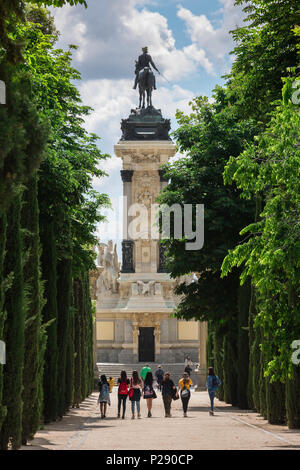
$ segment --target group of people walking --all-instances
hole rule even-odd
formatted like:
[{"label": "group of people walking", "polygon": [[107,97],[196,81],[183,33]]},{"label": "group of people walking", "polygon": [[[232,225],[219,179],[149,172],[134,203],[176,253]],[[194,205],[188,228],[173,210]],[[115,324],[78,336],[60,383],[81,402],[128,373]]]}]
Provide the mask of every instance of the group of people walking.
[{"label": "group of people walking", "polygon": [[[171,378],[170,372],[164,372],[161,366],[155,371],[154,376],[150,367],[147,365],[140,370],[140,375],[136,370],[132,372],[131,378],[129,379],[125,370],[121,371],[121,373],[117,383],[118,387],[118,418],[125,419],[127,399],[127,396],[131,402],[132,419],[141,418],[140,403],[142,396],[146,401],[149,419],[152,415],[152,400],[157,398],[155,388],[160,391],[162,396],[166,418],[171,417],[171,406],[173,400],[181,399],[183,412],[183,416],[187,417],[188,406],[191,395],[191,388],[193,384],[190,376],[190,372],[186,367],[182,377],[176,386]],[[100,405],[101,418],[106,418],[107,404],[110,405],[110,396],[114,383],[112,376],[107,380],[106,375],[101,375],[99,383],[99,395],[98,402]],[[209,367],[206,385],[208,391],[211,405],[210,414],[213,415],[214,411],[214,400],[218,387],[221,383],[220,379],[216,376],[212,367]],[[155,386],[155,380],[157,385]]]}]

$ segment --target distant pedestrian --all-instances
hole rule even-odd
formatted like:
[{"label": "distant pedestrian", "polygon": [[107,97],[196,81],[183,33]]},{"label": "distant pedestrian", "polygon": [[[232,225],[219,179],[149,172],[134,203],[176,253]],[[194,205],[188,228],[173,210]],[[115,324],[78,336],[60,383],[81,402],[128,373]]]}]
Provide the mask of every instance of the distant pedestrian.
[{"label": "distant pedestrian", "polygon": [[213,367],[209,367],[208,370],[208,375],[206,383],[206,387],[207,387],[211,405],[211,409],[209,412],[210,415],[214,415],[214,400],[219,385],[221,385],[221,381],[217,375],[215,373]]},{"label": "distant pedestrian", "polygon": [[122,370],[124,371],[121,371],[120,377],[118,380],[118,418],[120,418],[121,404],[122,406],[122,419],[125,419],[126,406],[126,402],[128,393],[128,387],[130,383],[129,379],[127,377],[126,371]]},{"label": "distant pedestrian", "polygon": [[153,387],[153,381],[154,381],[152,372],[148,371],[144,381],[144,390],[143,388],[144,399],[146,399],[147,406],[148,412],[148,417],[152,416],[151,412],[153,399],[156,398],[156,394]]},{"label": "distant pedestrian", "polygon": [[145,378],[148,372],[151,372],[152,374],[152,369],[150,368],[148,364],[146,365],[141,369],[140,374],[140,375],[144,382],[145,380]]},{"label": "distant pedestrian", "polygon": [[175,395],[177,391],[176,387],[173,381],[170,377],[170,373],[166,371],[162,384],[162,394],[165,411],[165,417],[171,417],[171,406],[172,400]]},{"label": "distant pedestrian", "polygon": [[180,392],[180,396],[181,398],[184,415],[184,417],[187,417],[187,412],[189,400],[190,400],[191,392],[192,381],[189,376],[187,372],[184,372],[183,377],[183,378],[179,380]]},{"label": "distant pedestrian", "polygon": [[140,411],[140,407],[141,391],[143,388],[143,382],[141,378],[139,376],[137,371],[133,371],[132,376],[130,380],[129,399],[131,400],[132,418],[133,420],[135,417],[135,406],[136,404],[137,412],[137,417],[140,418],[141,416]]},{"label": "distant pedestrian", "polygon": [[161,365],[159,365],[155,372],[156,381],[157,381],[158,388],[161,392],[161,386],[163,381],[164,375],[164,370],[163,370]]},{"label": "distant pedestrian", "polygon": [[185,367],[184,371],[188,373],[189,377],[192,371],[192,367],[193,363],[191,360],[190,356],[187,356],[185,360]]},{"label": "distant pedestrian", "polygon": [[110,393],[112,393],[114,384],[114,379],[113,377],[109,377],[108,381],[110,389]]},{"label": "distant pedestrian", "polygon": [[99,392],[98,403],[100,403],[100,408],[101,418],[106,418],[107,404],[111,405],[110,404],[109,385],[108,383],[105,375],[101,375],[100,380],[98,384],[99,388]]}]

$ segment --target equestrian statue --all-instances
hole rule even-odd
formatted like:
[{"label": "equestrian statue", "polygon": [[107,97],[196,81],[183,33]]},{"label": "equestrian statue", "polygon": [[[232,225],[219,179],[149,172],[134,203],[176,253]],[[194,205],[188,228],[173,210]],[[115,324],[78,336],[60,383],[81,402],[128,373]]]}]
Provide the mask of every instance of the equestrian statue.
[{"label": "equestrian statue", "polygon": [[156,90],[156,81],[155,76],[150,66],[150,65],[160,74],[151,57],[148,53],[148,47],[142,47],[143,54],[141,54],[136,62],[135,72],[136,76],[135,81],[133,88],[134,90],[139,84],[139,108],[145,108],[145,96],[147,93],[147,107],[152,107],[152,89]]}]

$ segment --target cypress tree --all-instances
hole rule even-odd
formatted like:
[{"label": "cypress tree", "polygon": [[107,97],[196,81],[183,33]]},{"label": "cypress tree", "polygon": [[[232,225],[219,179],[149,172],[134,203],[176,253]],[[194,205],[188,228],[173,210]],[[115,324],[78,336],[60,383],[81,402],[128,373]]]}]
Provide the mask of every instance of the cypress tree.
[{"label": "cypress tree", "polygon": [[21,203],[21,194],[18,194],[14,199],[7,212],[7,226],[6,253],[4,265],[4,276],[13,275],[12,283],[5,296],[4,308],[7,312],[7,316],[4,329],[4,336],[7,348],[6,363],[4,367],[4,378],[3,403],[7,408],[7,413],[2,425],[0,440],[0,447],[3,451],[8,448],[8,444],[11,443],[12,449],[17,449],[21,446],[22,438],[22,388],[24,353],[24,328],[25,324],[24,311],[25,307],[24,296],[23,270],[21,224],[20,226]]},{"label": "cypress tree", "polygon": [[293,365],[293,371],[294,375],[292,379],[287,378],[286,385],[286,410],[288,427],[291,429],[300,428],[300,365]]},{"label": "cypress tree", "polygon": [[[72,299],[71,303],[69,310],[69,330],[67,347],[66,366],[66,380],[65,403],[65,410],[69,409],[74,403],[74,363],[75,355],[74,340],[75,342],[74,333],[74,316],[75,310],[74,310]],[[72,298],[72,291],[70,297]]]},{"label": "cypress tree", "polygon": [[82,382],[83,378],[82,369],[82,354],[83,344],[82,339],[83,331],[82,312],[83,308],[82,299],[82,285],[80,279],[75,279],[73,285],[73,292],[75,313],[74,324],[75,322],[74,329],[75,329],[74,336],[74,346],[75,350],[74,369],[74,406],[79,407],[79,403],[83,400],[82,391]]},{"label": "cypress tree", "polygon": [[214,347],[213,338],[213,327],[210,321],[207,325],[208,333],[207,338],[206,351],[207,365],[215,368],[214,361],[214,356],[213,345]]},{"label": "cypress tree", "polygon": [[251,288],[249,279],[243,286],[240,286],[238,294],[238,337],[237,372],[237,404],[240,408],[247,409],[248,407],[247,391],[249,368],[249,328],[248,324],[249,320],[249,309]]},{"label": "cypress tree", "polygon": [[285,394],[285,384],[277,381],[271,383],[267,377],[266,379],[266,383],[267,405],[267,418],[270,424],[286,424],[286,417]]},{"label": "cypress tree", "polygon": [[251,293],[249,309],[249,318],[248,322],[249,328],[249,364],[248,377],[247,396],[248,404],[250,409],[255,409],[253,394],[254,392],[253,383],[255,359],[255,348],[254,350],[255,336],[254,322],[255,314],[255,292],[254,287],[255,286],[251,285]]},{"label": "cypress tree", "polygon": [[84,270],[81,273],[81,285],[82,305],[81,316],[82,314],[81,320],[82,324],[81,339],[82,346],[81,355],[81,365],[82,369],[81,373],[82,377],[81,384],[81,395],[83,400],[87,395],[88,367],[88,346],[87,341],[88,343],[87,328],[87,310],[86,287],[84,274]]},{"label": "cypress tree", "polygon": [[223,347],[223,333],[222,329],[218,326],[214,324],[213,343],[213,349],[214,357],[213,359],[215,372],[218,376],[222,382],[222,385],[218,389],[217,396],[220,400],[224,400],[224,371],[223,362],[224,358]]},{"label": "cypress tree", "polygon": [[261,340],[261,333],[260,328],[256,327],[254,329],[254,340],[251,348],[252,366],[252,396],[254,409],[260,414],[262,407],[261,409],[260,389],[259,384],[260,386],[260,370],[261,352],[260,348]]},{"label": "cypress tree", "polygon": [[[4,260],[5,256],[6,236],[7,221],[6,220],[6,214],[3,209],[0,213],[0,340],[4,341],[4,326],[5,322],[4,299],[5,294],[4,283]],[[6,415],[7,409],[3,403],[3,366],[4,365],[0,364],[0,433],[1,431],[2,424]]]},{"label": "cypress tree", "polygon": [[45,353],[45,358],[43,384],[43,393],[44,399],[43,414],[45,423],[56,420],[58,416],[58,360],[59,362],[57,339],[57,273],[56,268],[57,264],[56,243],[53,220],[47,220],[44,217],[41,224],[42,262],[42,278],[44,282],[44,290],[45,304],[42,311],[43,323],[48,324],[46,331],[47,343]]},{"label": "cypress tree", "polygon": [[27,292],[27,300],[26,304],[27,310],[25,329],[25,349],[23,379],[23,408],[22,431],[22,441],[25,445],[28,439],[32,439],[34,435],[39,428],[42,410],[42,389],[41,385],[43,366],[43,351],[41,321],[41,312],[43,304],[43,292],[41,280],[40,265],[39,215],[37,199],[37,174],[35,174],[27,184],[27,188],[24,193],[24,199],[22,209],[22,226],[25,233],[24,240],[24,249],[27,254],[27,258],[24,267],[24,282]]},{"label": "cypress tree", "polygon": [[70,314],[72,290],[72,262],[71,258],[62,258],[57,265],[57,295],[58,317],[57,343],[58,345],[58,387],[58,415],[61,419],[68,408],[66,403],[68,383],[70,379],[70,370],[67,371],[67,358],[70,330]]},{"label": "cypress tree", "polygon": [[[260,413],[266,420],[267,418],[267,391],[265,373],[264,375],[265,369],[265,355],[264,353],[261,349],[260,352],[259,374],[259,391],[260,409]],[[263,330],[264,329],[260,328],[261,332],[261,344],[265,340]]]},{"label": "cypress tree", "polygon": [[224,402],[231,403],[234,407],[237,403],[237,371],[236,364],[237,360],[236,345],[237,338],[236,337],[236,328],[231,324],[228,332],[225,334],[223,342],[224,358],[223,365],[224,387]]},{"label": "cypress tree", "polygon": [[86,270],[84,274],[85,287],[86,297],[86,312],[87,334],[87,352],[88,356],[87,373],[88,373],[87,378],[87,391],[86,396],[92,392],[94,388],[94,352],[93,348],[94,340],[93,308],[91,298],[89,272]]}]

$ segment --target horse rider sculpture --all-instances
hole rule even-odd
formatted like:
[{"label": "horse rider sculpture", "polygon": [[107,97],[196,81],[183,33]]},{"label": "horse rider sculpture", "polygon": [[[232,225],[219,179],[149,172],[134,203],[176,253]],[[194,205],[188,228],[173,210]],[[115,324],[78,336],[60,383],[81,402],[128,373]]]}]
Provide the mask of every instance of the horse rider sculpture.
[{"label": "horse rider sculpture", "polygon": [[[159,71],[155,65],[151,57],[148,53],[148,48],[143,46],[142,50],[143,52],[144,53],[139,56],[137,61],[136,62],[135,74],[136,74],[135,82],[133,88],[134,89],[136,89],[139,79],[140,74],[145,67],[147,67],[151,70],[150,64],[158,73],[160,73]],[[156,83],[154,74],[153,73],[154,79],[154,87],[153,87],[156,91]]]}]

